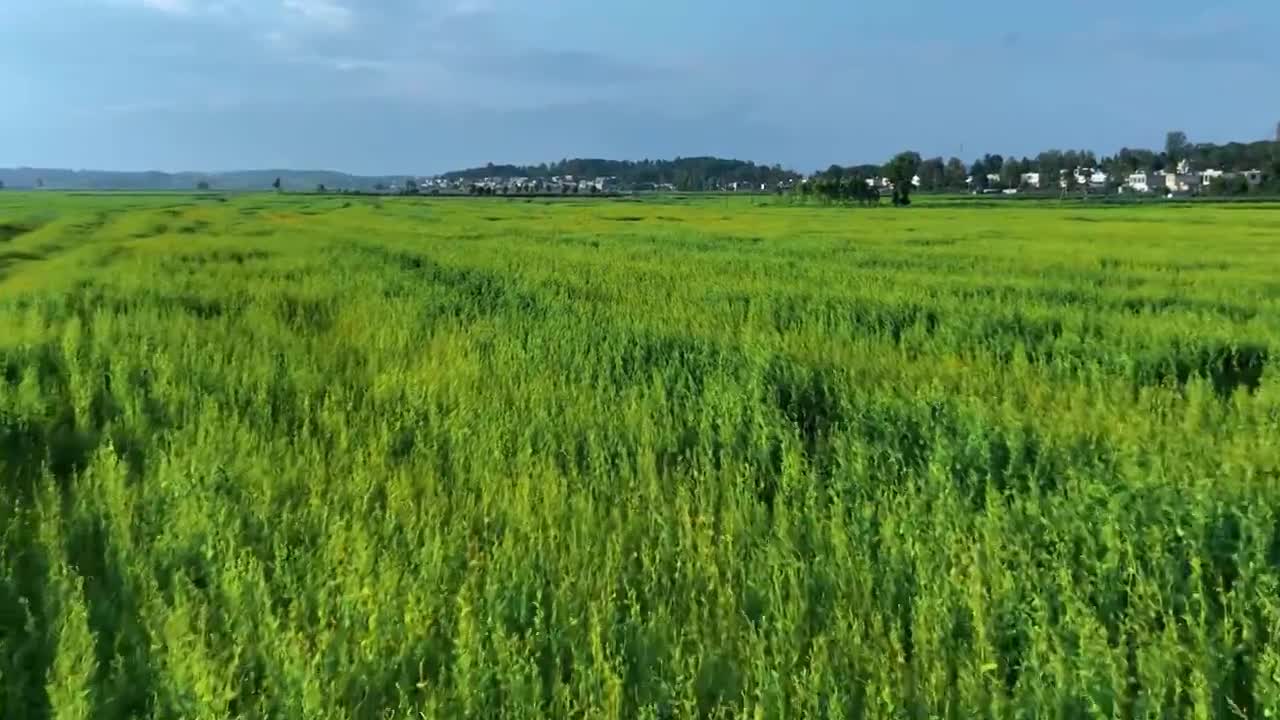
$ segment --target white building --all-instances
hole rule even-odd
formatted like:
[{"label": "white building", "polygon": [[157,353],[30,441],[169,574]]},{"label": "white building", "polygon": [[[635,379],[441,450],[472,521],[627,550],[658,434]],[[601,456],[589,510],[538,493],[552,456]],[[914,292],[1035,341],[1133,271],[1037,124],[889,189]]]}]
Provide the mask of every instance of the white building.
[{"label": "white building", "polygon": [[1064,171],[1063,176],[1060,180],[1059,184],[1061,188],[1066,188],[1070,185],[1069,178],[1073,180],[1076,187],[1088,185],[1093,174],[1093,169],[1085,168],[1077,168],[1070,171]]},{"label": "white building", "polygon": [[1244,177],[1247,183],[1251,185],[1256,185],[1262,182],[1262,171],[1254,169],[1241,172],[1229,172],[1216,169],[1209,169],[1198,173],[1200,184],[1204,187],[1208,187],[1214,181],[1220,179],[1230,179],[1238,177]]},{"label": "white building", "polygon": [[609,176],[596,178],[595,183],[598,190],[604,192],[609,192],[616,191],[619,186],[619,179],[615,176]]},{"label": "white building", "polygon": [[1126,179],[1125,185],[1130,189],[1136,192],[1149,192],[1160,189],[1164,184],[1163,173],[1158,174],[1146,171],[1140,171],[1131,174]]},{"label": "white building", "polygon": [[1167,190],[1176,193],[1181,193],[1190,192],[1201,187],[1202,183],[1201,174],[1193,172],[1179,172],[1177,173],[1168,173],[1164,176]]},{"label": "white building", "polygon": [[1039,188],[1041,185],[1041,174],[1038,172],[1028,172],[1021,175],[1021,185],[1034,188]]},{"label": "white building", "polygon": [[1092,168],[1077,168],[1071,171],[1065,170],[1060,171],[1059,188],[1066,189],[1070,185],[1069,179],[1073,178],[1076,186],[1081,187],[1087,186],[1092,189],[1100,190],[1108,188],[1109,176],[1104,170]]}]

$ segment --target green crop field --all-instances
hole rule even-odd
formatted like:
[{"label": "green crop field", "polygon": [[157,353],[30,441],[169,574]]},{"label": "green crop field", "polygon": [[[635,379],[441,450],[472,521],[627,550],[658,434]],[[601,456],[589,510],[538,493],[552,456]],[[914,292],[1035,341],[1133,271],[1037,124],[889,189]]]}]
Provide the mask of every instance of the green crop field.
[{"label": "green crop field", "polygon": [[1280,207],[925,204],[908,210],[797,207],[780,198],[583,202],[262,196],[0,194],[0,718],[823,718],[1280,717]]}]

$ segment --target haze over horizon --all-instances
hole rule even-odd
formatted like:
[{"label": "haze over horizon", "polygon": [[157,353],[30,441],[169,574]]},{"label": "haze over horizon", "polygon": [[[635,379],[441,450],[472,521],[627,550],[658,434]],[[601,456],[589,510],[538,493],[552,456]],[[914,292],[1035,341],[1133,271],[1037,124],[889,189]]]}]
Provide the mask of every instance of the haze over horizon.
[{"label": "haze over horizon", "polygon": [[1280,95],[1270,90],[1280,73],[1280,7],[1260,0],[1106,2],[1089,0],[1053,7],[1003,0],[977,5],[920,0],[861,8],[829,0],[793,7],[753,0],[609,6],[575,0],[540,5],[495,0],[47,0],[6,8],[0,72],[8,112],[0,114],[0,166],[215,172],[259,168],[328,169],[367,175],[426,174],[488,163],[537,163],[565,157],[632,159],[716,155],[810,170],[828,165],[878,162],[903,149],[970,160],[986,152],[1027,155],[1050,148],[1160,147],[1165,130],[1182,129],[1196,142],[1269,139],[1280,116]]}]

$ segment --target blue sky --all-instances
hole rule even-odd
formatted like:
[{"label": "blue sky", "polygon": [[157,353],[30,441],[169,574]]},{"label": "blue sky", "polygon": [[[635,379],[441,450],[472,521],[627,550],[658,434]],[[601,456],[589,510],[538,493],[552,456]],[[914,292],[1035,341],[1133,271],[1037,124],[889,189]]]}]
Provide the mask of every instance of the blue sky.
[{"label": "blue sky", "polygon": [[274,167],[337,169],[361,173],[427,173],[487,162],[537,162],[569,157],[653,158],[710,153],[806,169],[881,160],[904,148],[930,155],[1030,154],[1055,146],[1111,152],[1123,146],[1159,147],[1166,129],[1183,129],[1195,141],[1269,138],[1280,116],[1280,4],[1272,0],[1074,0],[1055,3],[1021,0],[896,0],[892,2],[712,0],[214,0],[0,0],[0,164],[104,169],[217,170]]}]

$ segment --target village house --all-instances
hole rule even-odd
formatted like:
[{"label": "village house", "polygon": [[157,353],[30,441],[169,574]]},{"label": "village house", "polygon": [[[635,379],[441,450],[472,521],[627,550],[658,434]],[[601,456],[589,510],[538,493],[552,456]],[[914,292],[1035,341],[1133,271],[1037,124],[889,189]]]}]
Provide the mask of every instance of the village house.
[{"label": "village house", "polygon": [[1135,192],[1151,192],[1159,189],[1165,187],[1164,173],[1161,171],[1154,172],[1148,171],[1139,171],[1129,175],[1125,181],[1125,186]]},{"label": "village house", "polygon": [[1103,190],[1108,187],[1110,178],[1105,171],[1094,168],[1077,168],[1073,170],[1060,170],[1059,187],[1066,190],[1071,184],[1069,180],[1073,179],[1077,187],[1087,187],[1094,190]]},{"label": "village house", "polygon": [[1178,172],[1174,173],[1166,173],[1165,176],[1166,189],[1172,193],[1182,193],[1194,191],[1202,186],[1201,174],[1194,172]]},{"label": "village house", "polygon": [[1021,185],[1032,188],[1040,188],[1041,184],[1041,174],[1038,172],[1028,172],[1021,175]]},{"label": "village house", "polygon": [[1243,177],[1250,186],[1261,184],[1263,173],[1259,170],[1248,170],[1240,172],[1229,171],[1225,171],[1218,169],[1207,169],[1198,173],[1194,173],[1198,176],[1200,186],[1206,188],[1210,186],[1215,180],[1226,180],[1239,177]]}]

